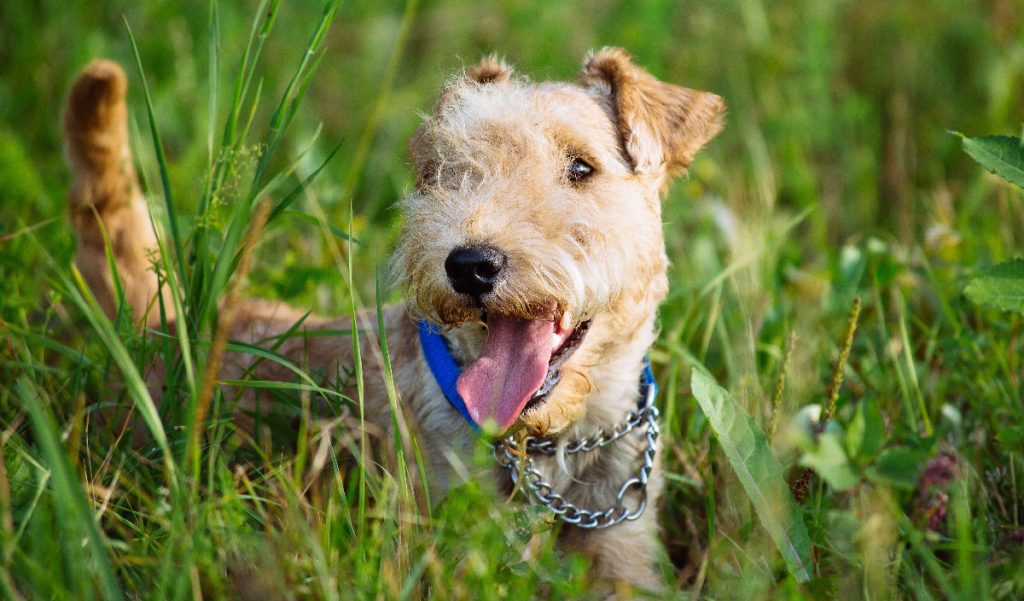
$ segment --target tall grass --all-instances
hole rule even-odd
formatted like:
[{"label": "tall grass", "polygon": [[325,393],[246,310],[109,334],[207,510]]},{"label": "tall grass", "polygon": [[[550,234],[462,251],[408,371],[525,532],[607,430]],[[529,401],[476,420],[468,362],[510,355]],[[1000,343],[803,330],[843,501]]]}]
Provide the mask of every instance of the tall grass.
[{"label": "tall grass", "polygon": [[[398,218],[392,206],[411,183],[403,145],[451,72],[495,49],[534,78],[572,78],[586,49],[623,44],[660,78],[722,93],[730,106],[729,125],[664,201],[671,288],[652,358],[661,389],[667,491],[661,521],[669,552],[663,566],[677,596],[723,598],[1015,599],[1024,596],[1020,424],[1024,422],[1021,317],[974,306],[961,294],[968,275],[1019,252],[1024,235],[1022,191],[985,176],[946,131],[1018,133],[1020,128],[1024,9],[1019,1],[905,3],[808,0],[783,5],[751,0],[690,4],[645,0],[580,7],[569,3],[364,2],[134,3],[55,3],[0,3],[0,145],[0,596],[13,599],[166,598],[585,598],[593,595],[584,559],[555,551],[552,522],[542,511],[496,500],[486,479],[471,478],[428,512],[412,486],[424,468],[418,451],[389,472],[379,469],[361,429],[363,393],[345,400],[298,364],[294,384],[240,381],[209,387],[221,348],[283,363],[272,340],[258,348],[218,339],[221,304],[233,289],[344,317],[398,298],[380,279]],[[164,253],[159,266],[183,328],[141,336],[126,314],[107,319],[71,267],[74,241],[64,215],[65,180],[57,116],[71,76],[91,57],[117,58],[130,71],[134,146]],[[807,584],[791,577],[706,417],[690,394],[690,374],[703,365],[765,432],[792,488],[807,482],[797,510],[813,546],[813,573]],[[283,410],[247,438],[229,421],[233,390],[274,386]],[[144,380],[155,356],[167,365],[167,387],[151,391]],[[465,463],[466,473],[486,473],[492,460],[483,444]],[[119,435],[100,416],[116,410],[132,415]],[[256,206],[269,201],[266,227],[252,228]],[[328,417],[310,409],[319,400],[339,413]],[[820,412],[833,417],[826,427],[807,420]],[[342,378],[363,379],[359,361]],[[860,301],[855,331],[847,318]],[[133,448],[135,429],[149,442]]]}]

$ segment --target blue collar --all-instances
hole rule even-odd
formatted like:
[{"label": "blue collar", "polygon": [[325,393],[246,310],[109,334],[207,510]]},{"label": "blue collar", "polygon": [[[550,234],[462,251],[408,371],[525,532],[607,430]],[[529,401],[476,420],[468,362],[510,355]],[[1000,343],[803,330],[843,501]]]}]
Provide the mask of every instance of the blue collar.
[{"label": "blue collar", "polygon": [[[419,339],[424,357],[436,381],[450,404],[473,428],[478,430],[479,426],[475,423],[469,414],[464,401],[459,394],[456,387],[456,382],[460,374],[460,368],[451,355],[446,342],[437,327],[424,320],[418,320]],[[641,376],[641,393],[640,404],[645,403],[647,395],[643,394],[648,387],[653,387],[654,393],[651,398],[657,395],[658,388],[651,367],[649,358],[645,356],[644,361],[644,369]]]},{"label": "blue collar", "polygon": [[425,320],[418,320],[419,337],[424,357],[436,381],[449,402],[475,430],[480,428],[470,416],[463,400],[457,391],[456,384],[457,379],[460,374],[460,368],[451,355],[446,342],[438,329]]}]

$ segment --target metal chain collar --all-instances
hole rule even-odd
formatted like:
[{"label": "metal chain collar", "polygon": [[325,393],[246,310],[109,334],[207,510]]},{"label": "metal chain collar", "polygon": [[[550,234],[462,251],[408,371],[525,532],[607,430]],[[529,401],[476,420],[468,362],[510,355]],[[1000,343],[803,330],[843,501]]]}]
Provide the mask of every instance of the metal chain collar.
[{"label": "metal chain collar", "polygon": [[[646,422],[647,426],[645,435],[647,446],[642,455],[642,464],[637,474],[627,479],[619,488],[613,505],[602,511],[581,508],[554,491],[552,485],[546,481],[535,467],[530,452],[553,456],[559,447],[553,439],[528,437],[523,442],[524,452],[517,449],[515,437],[511,435],[495,445],[495,456],[499,464],[507,468],[514,487],[519,484],[520,474],[523,474],[523,484],[536,502],[554,513],[563,521],[581,528],[590,529],[606,528],[622,522],[637,520],[644,512],[647,505],[647,483],[653,468],[659,433],[658,419],[659,411],[653,403],[656,387],[653,383],[643,383],[641,401],[636,409],[628,412],[625,419],[609,431],[602,430],[596,434],[571,443],[566,447],[565,452],[571,454],[586,452],[609,445]],[[634,488],[639,494],[639,503],[631,510],[623,504],[626,494]]]}]

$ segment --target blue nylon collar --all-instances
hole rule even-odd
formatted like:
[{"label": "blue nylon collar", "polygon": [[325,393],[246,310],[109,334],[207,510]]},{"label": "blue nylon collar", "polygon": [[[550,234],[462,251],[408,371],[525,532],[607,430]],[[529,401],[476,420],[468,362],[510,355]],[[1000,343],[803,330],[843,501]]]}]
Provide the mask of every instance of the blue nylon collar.
[{"label": "blue nylon collar", "polygon": [[457,379],[460,374],[460,368],[452,357],[445,341],[439,330],[425,320],[419,320],[417,324],[421,346],[425,359],[435,379],[448,401],[474,429],[480,429],[468,412],[465,403],[457,391],[456,384]]},{"label": "blue nylon collar", "polygon": [[[417,324],[420,343],[424,357],[436,381],[450,404],[473,428],[479,430],[479,425],[474,422],[467,409],[464,401],[457,391],[456,382],[461,372],[459,367],[452,356],[444,339],[439,330],[435,326],[424,320],[419,320]],[[649,359],[646,355],[644,361],[644,367],[641,377],[641,393],[640,404],[644,403],[646,398],[645,390],[649,387],[653,387],[654,394],[652,399],[657,395],[658,389],[651,367]]]}]

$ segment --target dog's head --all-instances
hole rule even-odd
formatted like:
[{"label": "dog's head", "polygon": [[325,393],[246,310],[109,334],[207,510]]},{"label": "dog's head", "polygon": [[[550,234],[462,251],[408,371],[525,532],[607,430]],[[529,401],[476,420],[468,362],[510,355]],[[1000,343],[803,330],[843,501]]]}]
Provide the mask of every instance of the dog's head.
[{"label": "dog's head", "polygon": [[624,352],[636,353],[635,365],[652,340],[655,309],[667,292],[659,194],[670,177],[686,169],[699,149],[721,129],[724,105],[719,96],[662,83],[634,64],[622,49],[606,49],[587,57],[578,83],[530,82],[517,78],[502,62],[488,58],[448,85],[410,144],[418,179],[415,191],[403,202],[404,224],[393,264],[413,311],[436,323],[451,327],[447,335],[464,367],[457,388],[478,424],[491,418],[503,432],[518,421],[534,432],[558,432],[585,413],[588,398],[605,384],[594,373]]}]

